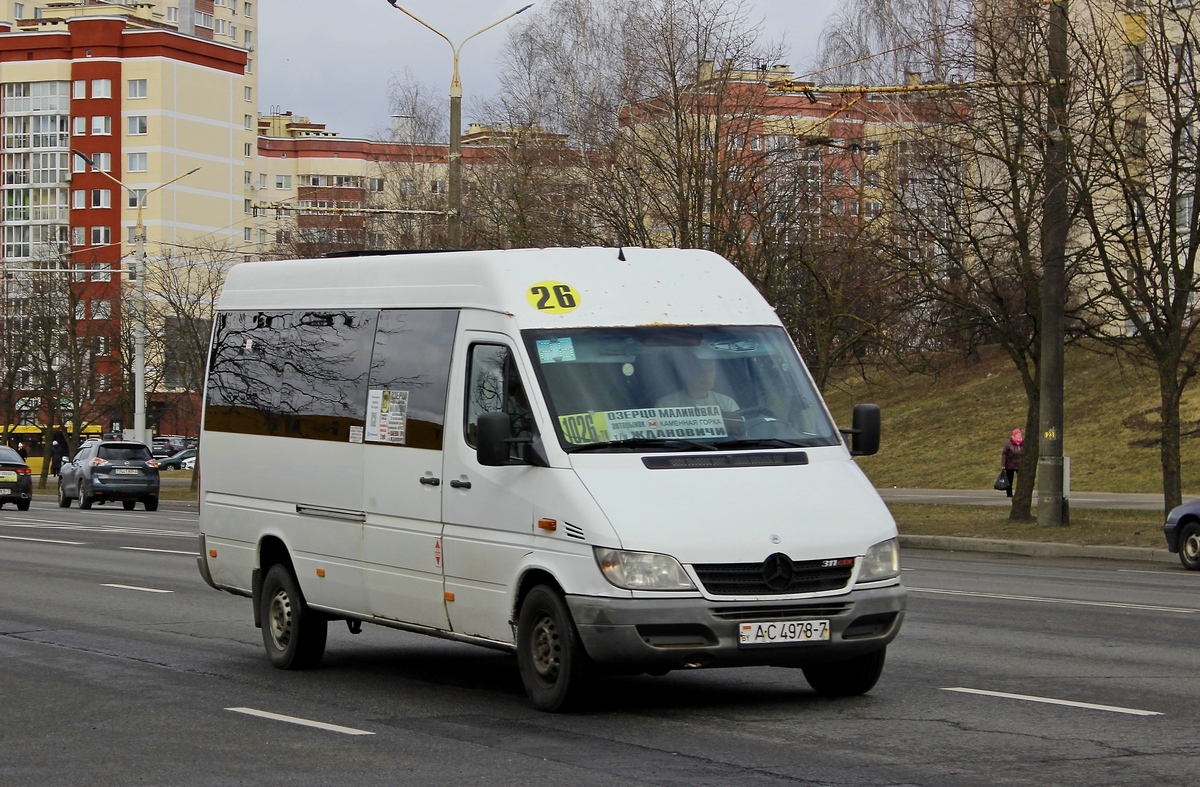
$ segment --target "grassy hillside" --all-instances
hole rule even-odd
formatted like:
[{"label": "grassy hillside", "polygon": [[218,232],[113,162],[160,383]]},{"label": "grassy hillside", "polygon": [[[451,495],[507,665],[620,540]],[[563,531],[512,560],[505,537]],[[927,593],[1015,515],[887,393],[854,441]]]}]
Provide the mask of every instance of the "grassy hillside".
[{"label": "grassy hillside", "polygon": [[[990,488],[999,469],[1001,449],[1013,427],[1024,427],[1026,405],[1020,378],[1006,355],[992,348],[977,363],[959,365],[936,376],[880,373],[869,380],[855,378],[841,380],[824,392],[838,424],[848,425],[854,403],[872,401],[882,407],[883,439],[879,455],[858,460],[877,486],[967,489]],[[1071,457],[1071,488],[1076,491],[1161,492],[1161,475],[1158,445],[1158,386],[1151,372],[1084,349],[1070,348],[1066,354],[1064,436],[1064,454]],[[1183,494],[1200,494],[1200,433],[1183,439]],[[1200,429],[1200,387],[1197,383],[1185,397],[1183,411],[1184,432]]]}]

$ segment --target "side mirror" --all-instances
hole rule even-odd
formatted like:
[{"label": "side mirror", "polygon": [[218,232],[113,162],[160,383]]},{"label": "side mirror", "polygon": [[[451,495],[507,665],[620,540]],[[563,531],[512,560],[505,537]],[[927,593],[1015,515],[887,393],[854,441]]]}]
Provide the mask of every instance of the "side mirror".
[{"label": "side mirror", "polygon": [[481,465],[488,466],[501,466],[509,464],[510,458],[511,423],[509,414],[504,412],[489,412],[480,414],[477,421],[477,458]]},{"label": "side mirror", "polygon": [[853,413],[852,429],[843,431],[851,436],[850,451],[852,456],[864,456],[873,455],[878,452],[880,444],[881,422],[881,411],[877,404],[864,403],[855,406]]}]

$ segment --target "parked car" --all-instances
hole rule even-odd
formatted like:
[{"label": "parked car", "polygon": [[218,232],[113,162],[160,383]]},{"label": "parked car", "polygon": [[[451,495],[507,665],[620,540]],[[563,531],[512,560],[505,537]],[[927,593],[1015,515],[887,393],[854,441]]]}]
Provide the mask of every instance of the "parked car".
[{"label": "parked car", "polygon": [[155,458],[167,458],[183,450],[187,447],[183,437],[175,436],[157,436],[152,439],[151,452]]},{"label": "parked car", "polygon": [[160,472],[164,470],[171,470],[190,469],[189,467],[185,467],[184,464],[187,460],[192,459],[197,455],[197,448],[187,448],[165,459],[160,460],[158,464]]},{"label": "parked car", "polygon": [[1163,527],[1169,551],[1178,553],[1182,566],[1189,570],[1200,570],[1200,500],[1183,504],[1171,510]]},{"label": "parked car", "polygon": [[181,466],[183,470],[194,470],[197,459],[196,455],[191,457],[185,458],[182,462]]},{"label": "parked car", "polygon": [[24,511],[29,509],[32,497],[32,478],[30,469],[15,449],[5,446],[0,446],[0,509],[6,503],[10,502],[15,504],[19,510]]},{"label": "parked car", "polygon": [[147,511],[157,511],[160,487],[158,464],[145,444],[131,441],[98,441],[85,444],[69,462],[64,461],[60,472],[58,488],[58,505],[63,508],[70,507],[72,499],[79,499],[80,509],[89,509],[93,504],[121,500],[125,510],[132,510],[138,501],[142,502]]}]

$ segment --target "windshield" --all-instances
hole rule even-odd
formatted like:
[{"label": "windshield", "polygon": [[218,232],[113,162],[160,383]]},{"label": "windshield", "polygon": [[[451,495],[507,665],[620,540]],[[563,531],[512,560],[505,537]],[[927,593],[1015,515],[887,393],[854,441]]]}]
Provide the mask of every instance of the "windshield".
[{"label": "windshield", "polygon": [[664,326],[525,331],[524,335],[561,442],[567,450],[702,450],[719,448],[806,447],[839,445],[839,433],[830,421],[796,351],[782,328],[770,326]]}]

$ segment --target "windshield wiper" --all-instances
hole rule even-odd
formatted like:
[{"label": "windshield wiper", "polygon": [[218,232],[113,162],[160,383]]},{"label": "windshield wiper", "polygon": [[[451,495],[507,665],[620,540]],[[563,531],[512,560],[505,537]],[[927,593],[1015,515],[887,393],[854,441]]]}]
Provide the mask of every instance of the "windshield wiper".
[{"label": "windshield wiper", "polygon": [[573,446],[568,449],[568,453],[585,452],[609,449],[652,449],[666,451],[677,451],[694,450],[715,451],[720,449],[714,444],[682,439],[644,438],[632,438],[627,440],[611,441],[605,441]]},{"label": "windshield wiper", "polygon": [[746,438],[720,442],[718,450],[732,448],[809,448],[824,444],[813,440],[803,439],[769,438]]}]

